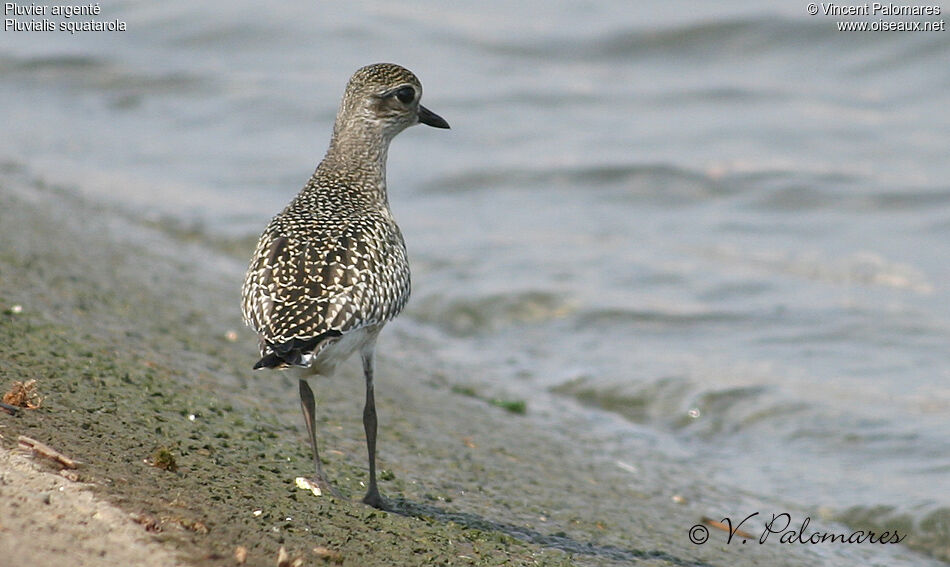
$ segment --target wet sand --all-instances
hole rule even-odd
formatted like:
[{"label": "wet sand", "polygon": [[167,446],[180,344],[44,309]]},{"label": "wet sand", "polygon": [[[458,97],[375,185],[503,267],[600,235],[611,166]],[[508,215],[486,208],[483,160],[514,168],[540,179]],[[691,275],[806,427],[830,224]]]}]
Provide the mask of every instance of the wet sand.
[{"label": "wet sand", "polygon": [[[395,396],[393,374],[411,372],[395,355],[380,357],[381,463],[385,478],[380,488],[403,513],[382,512],[359,504],[365,472],[359,375],[351,369],[325,384],[314,384],[319,399],[322,443],[328,471],[351,501],[317,497],[294,487],[294,477],[309,472],[308,451],[298,417],[295,386],[288,376],[251,372],[256,343],[237,318],[241,263],[178,231],[165,231],[14,174],[3,179],[0,225],[5,243],[0,254],[0,343],[4,389],[15,380],[35,379],[43,403],[39,410],[23,410],[18,417],[0,415],[4,447],[14,452],[18,435],[33,437],[82,462],[76,484],[55,475],[58,467],[39,459],[33,473],[18,455],[5,455],[0,465],[8,479],[14,458],[19,475],[35,476],[42,487],[18,481],[5,483],[3,494],[25,492],[21,506],[46,517],[47,522],[4,514],[0,554],[18,549],[53,566],[78,553],[99,565],[126,565],[131,548],[149,557],[156,544],[186,565],[231,565],[236,547],[247,548],[247,565],[276,565],[279,548],[318,564],[314,548],[323,547],[346,565],[475,564],[570,564],[568,553],[517,540],[488,516],[450,512],[445,503],[459,496],[431,465],[437,454],[446,457],[439,467],[459,468],[483,451],[517,454],[467,424],[463,430],[450,426],[416,437],[421,425],[413,414],[431,410],[460,419],[475,407],[489,430],[494,420],[517,422],[517,417],[451,391],[431,376],[411,375],[413,396]],[[59,509],[58,485],[94,495],[93,505],[123,510],[84,531],[76,530],[90,515]],[[150,466],[157,449],[169,448],[178,468],[173,472]],[[460,490],[481,491],[481,482],[450,484]],[[384,351],[399,351],[397,341],[384,339]],[[81,545],[98,534],[104,539],[99,545]],[[43,492],[54,492],[52,504],[42,504]],[[466,465],[473,481],[481,471]]]},{"label": "wet sand", "polygon": [[[239,287],[251,242],[223,242],[159,221],[145,222],[127,213],[79,198],[67,189],[48,186],[17,167],[6,166],[0,180],[0,385],[33,378],[43,399],[41,408],[0,417],[3,449],[15,453],[19,434],[36,439],[81,462],[76,482],[56,476],[58,467],[38,457],[30,467],[19,454],[1,454],[0,556],[34,557],[37,565],[58,565],[79,555],[82,564],[128,565],[130,554],[199,566],[235,565],[235,549],[246,548],[246,565],[276,565],[280,547],[306,564],[381,565],[806,565],[816,561],[811,551],[775,545],[725,546],[725,535],[703,547],[689,543],[687,529],[723,501],[748,507],[762,504],[745,495],[698,484],[702,471],[687,479],[668,463],[647,461],[651,449],[645,447],[636,468],[600,460],[585,447],[583,424],[559,423],[559,427],[578,427],[575,444],[549,432],[544,422],[495,406],[465,387],[450,365],[429,356],[430,346],[408,326],[393,325],[381,337],[377,374],[381,489],[394,511],[379,511],[359,504],[367,471],[361,417],[363,384],[356,364],[315,386],[324,466],[347,500],[317,497],[295,487],[294,478],[309,472],[310,462],[293,380],[288,374],[251,372],[257,343],[239,320]],[[175,459],[176,471],[153,466],[161,448]]]}]

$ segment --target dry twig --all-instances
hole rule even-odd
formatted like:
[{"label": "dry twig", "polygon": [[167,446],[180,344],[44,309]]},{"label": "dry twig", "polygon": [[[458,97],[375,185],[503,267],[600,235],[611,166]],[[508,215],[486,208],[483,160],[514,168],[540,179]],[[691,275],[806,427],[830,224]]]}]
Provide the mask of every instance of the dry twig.
[{"label": "dry twig", "polygon": [[754,539],[756,536],[744,530],[742,530],[737,527],[733,530],[730,526],[706,516],[701,517],[702,522],[711,527],[727,532],[729,532],[740,537],[750,539]]},{"label": "dry twig", "polygon": [[77,468],[80,463],[66,456],[43,443],[34,439],[22,435],[18,437],[19,448],[30,451],[35,455],[43,456],[56,462],[67,468],[73,469]]}]

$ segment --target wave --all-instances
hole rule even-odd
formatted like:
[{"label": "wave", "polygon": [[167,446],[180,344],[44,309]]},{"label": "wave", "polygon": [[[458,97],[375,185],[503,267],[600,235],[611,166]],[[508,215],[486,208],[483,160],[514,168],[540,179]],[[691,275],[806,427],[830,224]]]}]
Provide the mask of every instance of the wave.
[{"label": "wave", "polygon": [[749,314],[722,310],[696,309],[677,307],[666,308],[657,307],[644,309],[614,308],[587,310],[575,316],[575,325],[584,328],[593,328],[617,325],[643,327],[658,330],[675,330],[680,331],[684,328],[723,324],[734,325],[744,322],[757,321],[759,317]]},{"label": "wave", "polygon": [[950,508],[942,507],[915,509],[905,509],[888,505],[879,506],[856,506],[831,515],[833,519],[855,530],[873,531],[879,534],[885,531],[897,532],[908,537],[901,543],[911,548],[925,553],[944,562],[950,562]]},{"label": "wave", "polygon": [[765,428],[779,429],[782,423],[810,410],[806,403],[781,400],[770,386],[758,384],[725,386],[707,389],[694,379],[685,375],[663,377],[645,382],[596,379],[589,377],[580,377],[553,387],[552,392],[571,397],[584,404],[615,413],[634,423],[675,431],[681,431],[695,437],[708,439],[755,428],[758,432]]},{"label": "wave", "polygon": [[858,171],[843,164],[838,170],[810,170],[804,165],[797,170],[762,171],[755,173],[733,175],[732,179],[751,193],[746,205],[759,210],[781,212],[828,210],[856,212],[877,211],[900,211],[950,206],[950,187],[919,187],[911,180],[884,180],[876,178],[868,172]]},{"label": "wave", "polygon": [[420,321],[431,324],[454,336],[470,336],[490,333],[518,324],[537,323],[565,317],[575,309],[558,294],[541,291],[523,291],[524,292],[490,294],[486,296],[466,298],[451,298],[439,295],[430,296],[415,300],[407,311],[409,315]]},{"label": "wave", "polygon": [[424,186],[423,190],[434,193],[477,191],[504,188],[519,190],[547,190],[559,188],[572,189],[581,188],[585,190],[612,189],[620,190],[614,196],[624,199],[648,200],[673,205],[681,205],[731,195],[740,190],[739,186],[710,172],[703,172],[663,163],[627,164],[613,163],[578,166],[561,166],[543,163],[532,167],[512,167],[490,170],[481,169],[457,172],[437,178]]},{"label": "wave", "polygon": [[[769,41],[775,34],[776,29],[798,28],[793,20],[770,17],[697,22],[657,29],[634,28],[609,31],[593,37],[548,37],[543,39],[533,38],[530,43],[500,38],[468,38],[469,42],[478,47],[501,55],[578,60],[613,58],[625,58],[644,51],[659,50],[687,53],[699,50],[706,50],[713,44],[720,44],[728,47],[742,40],[745,47],[751,49],[756,46],[766,49],[775,44]],[[750,38],[760,38],[754,45],[749,42]]]},{"label": "wave", "polygon": [[792,17],[764,12],[756,15],[691,21],[657,28],[630,26],[585,36],[552,35],[524,38],[475,36],[470,34],[452,38],[474,48],[502,56],[567,61],[596,61],[622,59],[627,60],[636,56],[691,57],[699,56],[704,59],[738,58],[759,58],[766,54],[795,54],[800,58],[804,50],[811,52],[834,48],[838,54],[853,53],[854,57],[842,58],[842,64],[856,74],[878,74],[896,67],[905,67],[908,60],[940,62],[946,56],[948,45],[938,33],[903,34],[835,33],[835,20],[831,18]]},{"label": "wave", "polygon": [[850,212],[924,210],[950,205],[950,187],[915,187],[909,183],[902,187],[893,183],[882,184],[870,177],[868,173],[843,164],[833,169],[791,163],[728,163],[712,165],[702,170],[666,163],[607,163],[573,166],[543,163],[490,169],[485,168],[457,171],[431,180],[421,188],[427,193],[466,192],[505,189],[523,191],[562,189],[612,190],[611,198],[652,202],[669,206],[682,206],[710,200],[737,197],[741,206],[764,211],[796,214],[803,211],[832,210]]},{"label": "wave", "polygon": [[103,58],[86,55],[57,55],[26,57],[0,57],[0,77],[29,81],[34,82],[44,87],[57,86],[72,88],[86,88],[98,91],[129,93],[154,94],[169,92],[194,91],[207,82],[196,75],[179,72],[152,74],[128,68]]},{"label": "wave", "polygon": [[490,333],[517,325],[538,325],[555,321],[564,324],[565,332],[589,332],[602,333],[611,328],[635,326],[640,332],[672,332],[681,333],[686,329],[714,326],[759,325],[775,314],[708,309],[704,307],[665,306],[661,305],[640,308],[618,307],[585,307],[561,294],[537,290],[517,292],[503,292],[471,297],[457,297],[438,294],[414,299],[407,312],[418,321],[434,325],[454,336],[471,336]]},{"label": "wave", "polygon": [[[839,498],[840,487],[817,478],[813,487],[817,510],[824,520],[840,522],[853,530],[896,531],[908,536],[903,544],[944,561],[950,560],[950,509],[945,505],[946,495],[939,484],[928,494],[926,486],[907,495],[900,486],[880,486],[878,478],[888,478],[882,469],[900,468],[909,478],[905,482],[924,482],[945,477],[950,467],[941,457],[942,442],[927,438],[927,429],[897,427],[891,419],[861,412],[844,412],[817,399],[807,400],[767,378],[769,368],[719,369],[706,366],[673,376],[637,381],[588,376],[573,379],[551,388],[553,392],[618,415],[633,423],[672,432],[683,438],[703,442],[696,445],[695,452],[718,454],[733,466],[742,461],[754,469],[764,462],[772,463],[764,469],[769,477],[778,477],[778,466],[785,475],[807,474],[814,470],[836,470],[843,476],[853,471],[846,462],[867,464]],[[742,478],[758,486],[766,481],[758,472]],[[853,505],[854,500],[873,503],[876,497],[895,503],[887,505],[865,504]],[[737,380],[718,375],[748,374]],[[785,478],[773,479],[780,484],[789,480]]]},{"label": "wave", "polygon": [[795,276],[810,280],[843,285],[868,285],[907,290],[924,295],[933,293],[936,287],[921,271],[907,264],[891,261],[874,252],[860,252],[832,259],[819,252],[799,252],[767,251],[755,252],[728,246],[716,246],[699,251],[703,256],[723,262],[745,266],[773,273]]}]

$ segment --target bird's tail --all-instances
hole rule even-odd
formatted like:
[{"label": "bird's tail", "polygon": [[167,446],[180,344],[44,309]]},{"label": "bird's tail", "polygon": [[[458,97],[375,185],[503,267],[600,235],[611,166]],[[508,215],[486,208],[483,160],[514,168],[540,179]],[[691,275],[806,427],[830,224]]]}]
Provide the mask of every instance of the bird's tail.
[{"label": "bird's tail", "polygon": [[273,343],[262,340],[261,345],[262,358],[254,365],[253,369],[269,368],[308,367],[316,355],[327,346],[333,343],[343,334],[339,331],[331,330],[309,339],[294,338],[289,341],[281,343]]}]

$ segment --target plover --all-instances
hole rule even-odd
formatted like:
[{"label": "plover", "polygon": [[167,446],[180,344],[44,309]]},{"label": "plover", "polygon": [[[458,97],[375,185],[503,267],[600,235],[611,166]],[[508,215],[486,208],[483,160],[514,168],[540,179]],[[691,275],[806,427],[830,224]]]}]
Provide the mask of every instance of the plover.
[{"label": "plover", "polygon": [[410,273],[403,237],[389,209],[385,176],[388,145],[399,132],[418,123],[448,129],[448,122],[421,105],[422,86],[416,75],[399,65],[382,63],[359,68],[348,82],[336,119],[329,149],[305,187],[267,226],[259,241],[244,281],[242,310],[245,322],[259,334],[261,358],[253,368],[298,368],[301,406],[312,449],[318,487],[339,496],[324,474],[319,456],[315,428],[315,400],[307,378],[332,375],[337,365],[355,352],[361,353],[367,393],[363,415],[369,462],[369,485],[363,502],[376,507],[384,505],[376,484],[375,452],[377,423],[374,395],[374,355],[376,340],[384,324],[399,314],[410,296]]}]

